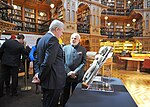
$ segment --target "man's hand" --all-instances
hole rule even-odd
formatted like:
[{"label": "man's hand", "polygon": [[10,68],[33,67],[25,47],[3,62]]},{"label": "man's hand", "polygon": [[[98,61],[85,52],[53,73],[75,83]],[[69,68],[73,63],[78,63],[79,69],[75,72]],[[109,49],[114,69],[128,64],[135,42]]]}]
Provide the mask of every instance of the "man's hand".
[{"label": "man's hand", "polygon": [[77,78],[76,73],[73,71],[71,71],[66,75],[69,76],[74,79]]},{"label": "man's hand", "polygon": [[32,83],[39,84],[40,83],[40,79],[38,78],[38,74],[37,72],[33,78]]}]

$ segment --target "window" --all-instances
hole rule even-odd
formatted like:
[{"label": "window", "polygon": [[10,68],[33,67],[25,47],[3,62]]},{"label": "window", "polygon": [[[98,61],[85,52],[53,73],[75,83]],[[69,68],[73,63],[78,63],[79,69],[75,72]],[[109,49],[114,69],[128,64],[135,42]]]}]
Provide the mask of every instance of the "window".
[{"label": "window", "polygon": [[97,15],[96,20],[96,24],[98,27],[99,23],[99,17]]},{"label": "window", "polygon": [[147,0],[147,7],[150,7],[150,0]]},{"label": "window", "polygon": [[149,29],[149,20],[146,20],[146,29]]},{"label": "window", "polygon": [[71,10],[67,9],[66,16],[66,21],[70,21],[70,11]]},{"label": "window", "polygon": [[95,17],[96,16],[92,15],[92,24],[95,25],[94,21],[95,23]]},{"label": "window", "polygon": [[72,10],[71,21],[74,22],[75,22],[75,12],[76,11]]}]

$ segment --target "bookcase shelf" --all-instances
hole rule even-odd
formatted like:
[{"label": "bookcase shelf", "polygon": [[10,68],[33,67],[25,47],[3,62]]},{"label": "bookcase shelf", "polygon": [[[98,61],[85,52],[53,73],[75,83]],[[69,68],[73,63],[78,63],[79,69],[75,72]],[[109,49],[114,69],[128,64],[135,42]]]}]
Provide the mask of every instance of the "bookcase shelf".
[{"label": "bookcase shelf", "polygon": [[28,32],[36,32],[36,16],[35,18],[36,14],[35,16],[35,10],[30,8],[25,7],[24,10],[25,14],[24,19],[24,30]]},{"label": "bookcase shelf", "polygon": [[[77,12],[77,31],[80,33],[85,33],[89,34],[90,32],[90,12],[89,8],[87,8],[83,10]],[[81,7],[80,6],[80,8],[81,8]]]},{"label": "bookcase shelf", "polygon": [[42,11],[38,11],[38,23],[37,21],[38,25],[38,32],[42,32],[42,29],[45,27],[47,26],[42,23],[44,23],[48,20],[48,16],[47,12]]},{"label": "bookcase shelf", "polygon": [[[119,19],[118,17],[110,16],[112,15],[107,15],[109,17],[108,21],[107,22],[104,20],[104,18],[106,15],[103,15],[102,16],[101,22],[105,22],[105,23],[102,23],[101,24],[101,35],[105,35],[109,37],[107,38],[113,38],[124,39],[128,39],[134,37],[142,37],[144,35],[143,32],[144,28],[142,27],[144,26],[143,17],[139,15],[138,17],[137,15],[138,18],[135,17],[135,19],[137,19],[135,24],[135,28],[134,29],[132,19],[134,18],[129,18],[123,16],[119,18],[121,19]],[[110,28],[106,23],[108,23],[108,22],[112,24],[111,25]],[[125,9],[121,9],[119,10],[123,10]],[[120,18],[124,18],[122,19]]]},{"label": "bookcase shelf", "polygon": [[[53,12],[52,11],[53,17],[54,19],[58,19],[62,21],[64,20],[64,16],[65,12],[64,14],[64,8],[62,4],[60,5],[56,8],[56,7],[52,10]],[[69,17],[68,15],[67,17]]]},{"label": "bookcase shelf", "polygon": [[116,0],[116,8],[120,8],[124,9],[124,0]]},{"label": "bookcase shelf", "polygon": [[123,52],[121,51],[125,51],[124,50],[129,52],[134,51],[140,51],[142,47],[142,44],[138,41],[121,41],[117,40],[119,41],[101,41],[100,43],[100,47],[105,46],[112,46],[114,48],[113,52],[115,53],[119,53],[119,54]]},{"label": "bookcase shelf", "polygon": [[59,5],[57,10],[58,18],[60,20],[64,20],[64,8],[61,3],[60,7]]},{"label": "bookcase shelf", "polygon": [[[44,27],[43,23],[49,19],[48,17],[49,15],[47,11],[48,10],[43,9],[45,10],[40,9],[42,10],[37,9],[34,7],[28,6],[23,4],[17,3],[19,4],[15,4],[14,7],[16,7],[12,10],[11,14],[12,12],[12,22],[18,26],[16,26],[12,29],[16,31],[20,31],[31,32],[42,33],[41,29],[43,28],[41,27]],[[42,12],[42,15],[39,14]]]},{"label": "bookcase shelf", "polygon": [[16,26],[12,29],[14,30],[22,31],[23,30],[23,26],[22,15],[22,7],[18,5],[14,5],[15,8],[12,12],[13,16],[12,14],[12,22],[18,26]]}]

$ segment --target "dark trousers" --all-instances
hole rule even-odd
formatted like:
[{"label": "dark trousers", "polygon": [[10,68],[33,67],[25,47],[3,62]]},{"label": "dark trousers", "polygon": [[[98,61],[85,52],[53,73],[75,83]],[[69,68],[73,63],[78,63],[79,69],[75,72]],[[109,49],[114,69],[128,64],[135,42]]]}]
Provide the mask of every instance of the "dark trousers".
[{"label": "dark trousers", "polygon": [[18,79],[18,71],[19,71],[18,67],[14,67],[5,65],[1,65],[0,78],[0,95],[2,95],[3,94],[4,82],[6,79],[8,84],[8,77],[12,77],[12,85],[11,89],[12,93],[13,94],[17,93]]},{"label": "dark trousers", "polygon": [[75,81],[73,82],[67,79],[66,82],[63,93],[62,93],[60,101],[62,106],[64,107],[70,96],[73,92],[75,88],[79,82],[80,81]]},{"label": "dark trousers", "polygon": [[10,71],[9,74],[7,74],[5,81],[6,90],[9,89],[10,89]]},{"label": "dark trousers", "polygon": [[58,107],[58,103],[60,95],[60,94],[62,91],[62,89],[48,89],[42,88],[43,92],[43,107]]}]

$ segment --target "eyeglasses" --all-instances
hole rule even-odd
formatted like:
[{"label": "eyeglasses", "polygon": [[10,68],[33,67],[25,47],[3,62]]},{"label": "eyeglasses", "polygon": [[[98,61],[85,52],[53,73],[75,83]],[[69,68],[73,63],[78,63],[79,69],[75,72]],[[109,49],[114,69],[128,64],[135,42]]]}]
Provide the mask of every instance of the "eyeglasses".
[{"label": "eyeglasses", "polygon": [[72,36],[72,39],[76,40],[78,38],[73,38]]}]

